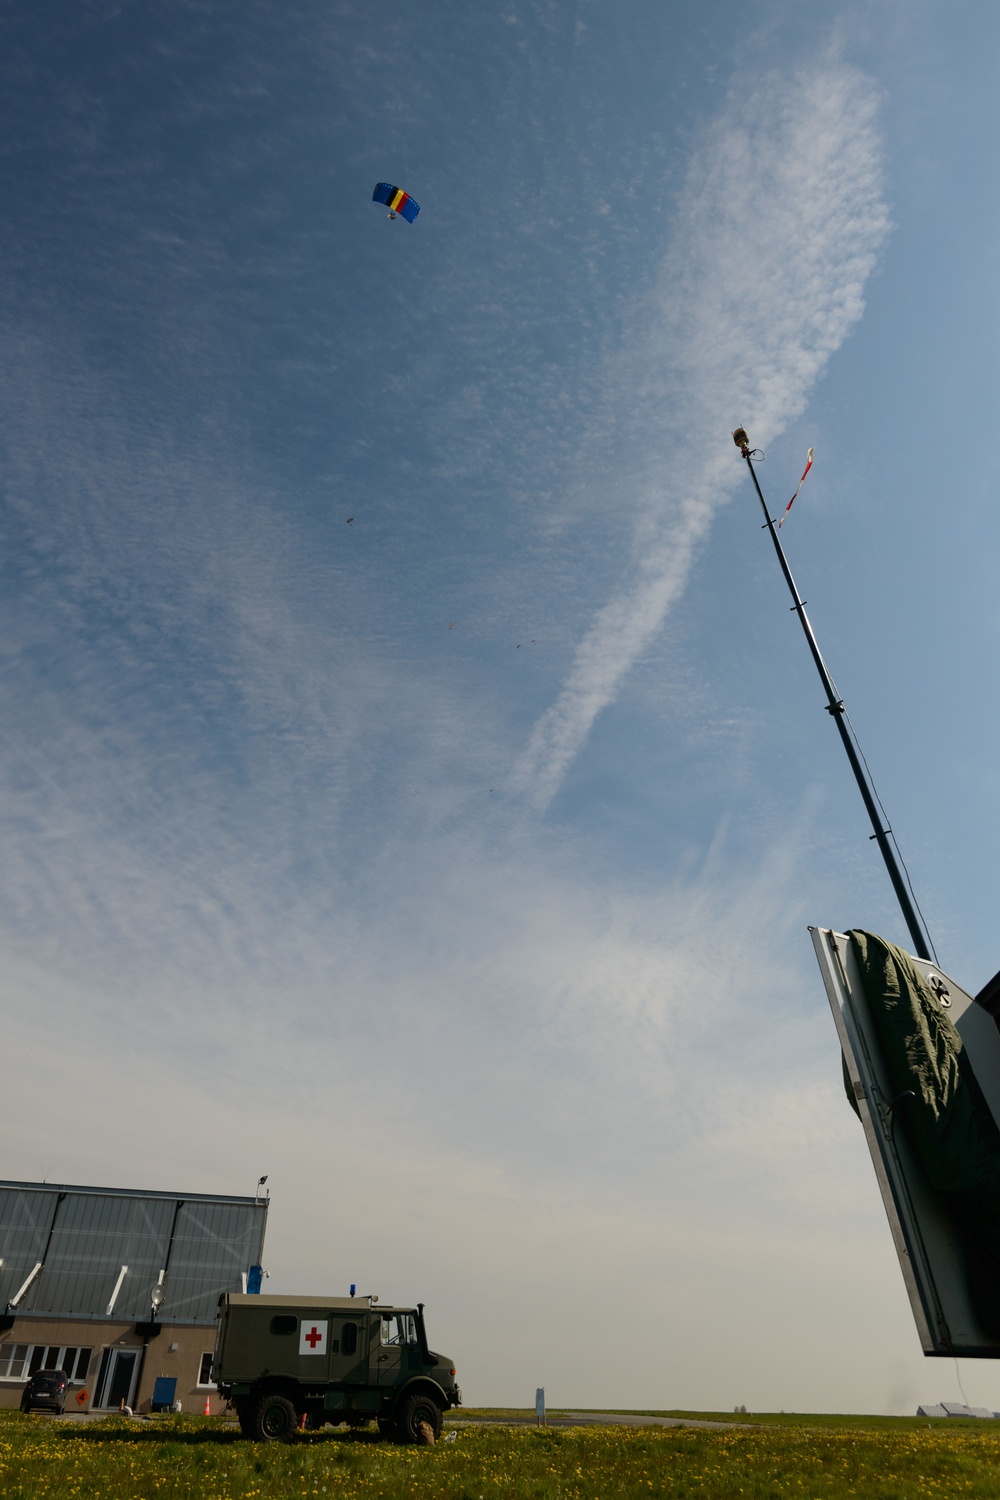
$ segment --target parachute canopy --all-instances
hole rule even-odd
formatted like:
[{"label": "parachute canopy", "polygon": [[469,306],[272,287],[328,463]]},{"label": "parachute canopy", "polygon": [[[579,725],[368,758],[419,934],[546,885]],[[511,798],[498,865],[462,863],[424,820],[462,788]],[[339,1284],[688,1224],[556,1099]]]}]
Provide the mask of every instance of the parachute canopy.
[{"label": "parachute canopy", "polygon": [[409,222],[413,222],[420,210],[419,205],[403,190],[386,182],[380,182],[375,185],[372,197],[373,201],[386,205],[392,213],[398,213]]}]

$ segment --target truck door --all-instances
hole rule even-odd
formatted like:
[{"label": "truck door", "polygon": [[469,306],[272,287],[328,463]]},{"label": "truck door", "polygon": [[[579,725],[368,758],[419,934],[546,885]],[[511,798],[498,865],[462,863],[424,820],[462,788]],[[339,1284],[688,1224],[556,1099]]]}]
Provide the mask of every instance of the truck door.
[{"label": "truck door", "polygon": [[332,1332],[329,1365],[329,1379],[334,1383],[351,1386],[368,1384],[368,1310],[360,1308],[357,1314],[337,1311],[331,1314]]},{"label": "truck door", "polygon": [[381,1386],[395,1386],[403,1383],[409,1373],[419,1371],[421,1367],[419,1346],[417,1340],[415,1322],[412,1312],[384,1312],[377,1321],[380,1325],[379,1343],[373,1348],[377,1383]]}]

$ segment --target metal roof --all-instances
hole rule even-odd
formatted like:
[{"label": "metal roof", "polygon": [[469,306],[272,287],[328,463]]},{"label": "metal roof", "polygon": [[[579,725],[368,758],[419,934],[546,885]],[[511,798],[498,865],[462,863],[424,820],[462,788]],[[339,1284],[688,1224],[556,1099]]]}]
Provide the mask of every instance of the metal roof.
[{"label": "metal roof", "polygon": [[221,1292],[242,1290],[242,1275],[261,1260],[268,1201],[249,1197],[157,1193],[134,1190],[0,1181],[0,1309],[22,1315],[93,1318],[144,1319],[150,1316],[152,1288],[162,1281],[164,1297],[157,1315],[160,1322],[213,1324]]}]

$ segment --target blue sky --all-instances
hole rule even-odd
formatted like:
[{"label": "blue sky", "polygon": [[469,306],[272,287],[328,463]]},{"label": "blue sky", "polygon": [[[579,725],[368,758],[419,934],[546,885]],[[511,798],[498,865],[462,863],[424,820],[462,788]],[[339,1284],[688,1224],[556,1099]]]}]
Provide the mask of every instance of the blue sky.
[{"label": "blue sky", "polygon": [[[5,1059],[0,1111],[6,1176],[242,1192],[269,1173],[271,1290],[365,1288],[422,1300],[473,1401],[528,1403],[538,1383],[562,1404],[894,1410],[958,1396],[953,1369],[921,1359],[862,1137],[840,1091],[839,1059],[806,925],[864,926],[907,940],[729,433],[741,421],[767,455],[760,477],[775,508],[787,501],[811,444],[817,460],[782,538],[891,816],[945,969],[974,991],[1000,966],[995,924],[997,545],[998,212],[991,189],[1000,19],[988,5],[594,4],[187,3],[163,11],[116,2],[9,8],[2,23],[0,815]],[[602,1292],[641,1308],[644,1358],[626,1318],[594,1361],[590,1308]],[[423,207],[416,224],[391,223],[369,197],[377,179],[401,183]],[[969,1399],[1000,1408],[991,1366],[965,1363]]]}]

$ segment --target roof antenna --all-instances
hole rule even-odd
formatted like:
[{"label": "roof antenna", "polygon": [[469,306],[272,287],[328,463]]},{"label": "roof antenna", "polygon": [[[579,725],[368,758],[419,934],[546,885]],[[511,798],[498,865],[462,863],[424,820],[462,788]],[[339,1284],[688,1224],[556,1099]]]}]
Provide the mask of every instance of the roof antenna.
[{"label": "roof antenna", "polygon": [[759,450],[752,448],[745,428],[741,426],[732,432],[733,439],[747,465],[765,517],[765,528],[769,531],[781,569],[793,600],[793,612],[797,613],[827,698],[826,708],[835,722],[874,831],[872,838],[877,844],[884,861],[914,947],[915,956],[932,962],[933,944],[902,871],[891,841],[895,839],[891,829],[884,827],[884,813],[868,769],[845,708],[821,653],[786,559],[775,521],[770,515],[754,468],[754,457],[761,457]]}]

